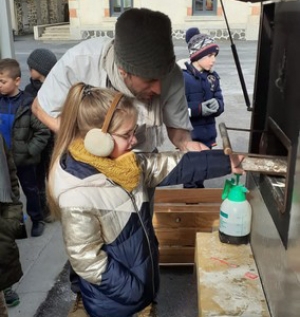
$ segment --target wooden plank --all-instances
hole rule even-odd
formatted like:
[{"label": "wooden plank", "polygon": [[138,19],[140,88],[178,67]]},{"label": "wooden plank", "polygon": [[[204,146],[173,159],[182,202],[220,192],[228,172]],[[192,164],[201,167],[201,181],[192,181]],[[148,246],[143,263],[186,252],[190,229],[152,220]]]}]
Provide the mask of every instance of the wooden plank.
[{"label": "wooden plank", "polygon": [[218,188],[196,189],[170,188],[158,188],[155,193],[154,204],[154,210],[153,223],[160,246],[160,264],[168,264],[193,263],[194,259],[194,250],[196,233],[200,231],[205,232],[210,232],[219,225],[219,211],[222,200],[221,199],[222,189]]},{"label": "wooden plank", "polygon": [[194,247],[186,247],[174,246],[170,247],[166,246],[161,246],[159,247],[160,253],[160,264],[163,265],[167,265],[190,264],[194,264]]},{"label": "wooden plank", "polygon": [[218,230],[211,233],[197,233],[196,239],[195,256],[195,263],[197,279],[199,317],[214,316],[251,316],[270,317],[264,294],[260,280],[258,270],[256,266],[250,245],[233,245],[220,243],[218,234]]},{"label": "wooden plank", "polygon": [[[173,213],[155,212],[153,216],[153,223],[155,230],[160,229],[166,229],[191,228],[191,229],[195,228],[199,231],[211,231],[212,228],[218,226],[219,220],[219,209],[212,212],[206,213],[208,212],[199,213],[195,212],[191,213],[179,212]],[[178,234],[175,230],[173,234]]]},{"label": "wooden plank", "polygon": [[[199,228],[181,228],[175,229],[177,230],[164,228],[162,229],[155,229],[155,232],[158,239],[160,245],[169,246],[193,246],[195,245],[195,241],[196,233],[199,232]],[[211,228],[207,229],[209,230],[202,230],[205,232],[211,232]]]},{"label": "wooden plank", "polygon": [[155,203],[154,208],[155,206],[155,213],[162,212],[174,213],[179,212],[200,213],[204,213],[208,212],[219,211],[221,203],[197,203],[193,204],[179,203]]},{"label": "wooden plank", "polygon": [[193,189],[171,188],[157,188],[155,192],[154,203],[207,203],[211,202],[216,203],[221,203],[222,201],[221,197],[223,189],[217,188],[200,188],[202,189],[197,188]]}]

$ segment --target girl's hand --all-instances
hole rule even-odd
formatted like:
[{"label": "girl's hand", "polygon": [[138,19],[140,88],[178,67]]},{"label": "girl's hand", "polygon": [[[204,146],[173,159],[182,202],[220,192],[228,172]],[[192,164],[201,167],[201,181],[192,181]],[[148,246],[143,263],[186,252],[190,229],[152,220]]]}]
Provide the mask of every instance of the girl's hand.
[{"label": "girl's hand", "polygon": [[232,173],[237,174],[243,174],[246,172],[243,169],[241,164],[244,159],[244,156],[239,154],[232,154],[230,155],[229,155],[231,163],[231,167]]}]

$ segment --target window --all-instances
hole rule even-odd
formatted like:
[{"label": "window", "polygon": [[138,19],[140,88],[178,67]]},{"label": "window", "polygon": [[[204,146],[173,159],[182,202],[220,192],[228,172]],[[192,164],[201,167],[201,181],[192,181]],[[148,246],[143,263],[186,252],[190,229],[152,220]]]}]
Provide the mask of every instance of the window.
[{"label": "window", "polygon": [[193,15],[215,15],[217,10],[217,0],[193,0]]},{"label": "window", "polygon": [[111,16],[118,16],[125,11],[129,9],[133,8],[133,0],[110,0],[110,10]]}]

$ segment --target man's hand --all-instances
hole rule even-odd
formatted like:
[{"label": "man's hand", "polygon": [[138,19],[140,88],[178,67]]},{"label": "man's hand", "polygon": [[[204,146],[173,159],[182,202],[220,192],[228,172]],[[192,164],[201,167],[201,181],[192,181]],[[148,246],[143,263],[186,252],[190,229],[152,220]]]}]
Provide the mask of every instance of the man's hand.
[{"label": "man's hand", "polygon": [[59,129],[59,125],[60,123],[59,117],[57,118],[52,117],[45,112],[40,105],[37,98],[34,99],[34,100],[31,108],[34,115],[51,130],[56,133]]},{"label": "man's hand", "polygon": [[187,141],[186,147],[186,151],[196,151],[209,150],[209,146],[208,148],[205,144],[199,142],[193,141],[189,141],[188,143]]},{"label": "man's hand", "polygon": [[200,151],[209,149],[207,146],[199,142],[193,141],[192,142],[190,131],[181,129],[169,128],[167,128],[168,135],[170,140],[179,150],[184,151]]}]

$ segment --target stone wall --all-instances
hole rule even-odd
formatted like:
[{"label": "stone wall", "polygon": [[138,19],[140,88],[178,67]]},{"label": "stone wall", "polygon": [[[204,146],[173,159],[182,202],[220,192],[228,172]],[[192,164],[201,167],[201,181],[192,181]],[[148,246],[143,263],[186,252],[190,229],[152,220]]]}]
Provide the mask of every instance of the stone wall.
[{"label": "stone wall", "polygon": [[[108,31],[100,30],[83,30],[80,32],[81,38],[79,39],[86,39],[98,37],[106,37],[113,38],[114,36],[114,30],[106,30]],[[228,31],[227,29],[219,29],[217,30],[212,30],[204,32],[204,33],[209,35],[211,37],[216,40],[229,40],[229,36]],[[231,35],[234,40],[246,40],[246,33],[245,29],[234,29],[236,30],[231,30]],[[185,39],[185,30],[177,29],[172,32],[173,39]]]},{"label": "stone wall", "polygon": [[15,8],[15,12],[17,23],[17,30],[15,30],[15,34],[20,34],[33,33],[33,27],[37,25],[58,23],[61,22],[65,22],[66,18],[65,13],[66,7],[68,4],[68,0],[14,0]]}]

